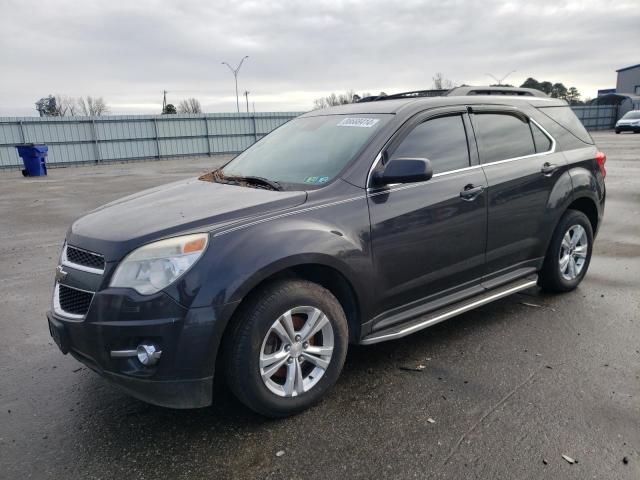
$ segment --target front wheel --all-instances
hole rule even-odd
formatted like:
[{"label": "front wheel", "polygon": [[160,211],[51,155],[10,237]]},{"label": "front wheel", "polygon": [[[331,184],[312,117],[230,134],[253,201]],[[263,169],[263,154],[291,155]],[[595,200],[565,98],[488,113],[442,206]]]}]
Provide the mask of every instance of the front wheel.
[{"label": "front wheel", "polygon": [[615,133],[616,134],[620,134],[621,133],[619,129],[618,131],[616,128]]},{"label": "front wheel", "polygon": [[259,290],[238,313],[226,353],[227,380],[231,389],[240,401],[256,412],[269,417],[282,417],[294,414],[308,408],[319,400],[336,381],[342,369],[346,355],[348,343],[347,321],[341,305],[329,291],[317,284],[301,280],[289,280],[269,285]]},{"label": "front wheel", "polygon": [[567,210],[560,220],[553,235],[539,278],[539,285],[545,290],[553,292],[567,292],[576,288],[585,276],[590,262],[593,244],[593,230],[590,222],[584,213],[576,210]]}]

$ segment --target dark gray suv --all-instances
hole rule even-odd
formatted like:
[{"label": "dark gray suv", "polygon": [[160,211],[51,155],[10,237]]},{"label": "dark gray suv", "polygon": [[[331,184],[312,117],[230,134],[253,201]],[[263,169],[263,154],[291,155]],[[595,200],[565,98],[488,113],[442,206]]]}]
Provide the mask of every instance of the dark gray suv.
[{"label": "dark gray suv", "polygon": [[548,291],[565,292],[576,288],[586,274],[605,202],[605,159],[566,103],[522,90],[502,91],[467,89],[432,99],[411,93],[307,113],[277,129],[215,172],[138,193],[97,209],[76,221],[68,231],[56,275],[52,310],[47,314],[50,332],[60,348],[136,397],[158,405],[179,408],[203,407],[212,403],[214,373],[225,376],[237,399],[261,414],[277,417],[299,412],[320,399],[337,380],[350,344],[368,344],[397,339],[494,300],[537,285]]}]

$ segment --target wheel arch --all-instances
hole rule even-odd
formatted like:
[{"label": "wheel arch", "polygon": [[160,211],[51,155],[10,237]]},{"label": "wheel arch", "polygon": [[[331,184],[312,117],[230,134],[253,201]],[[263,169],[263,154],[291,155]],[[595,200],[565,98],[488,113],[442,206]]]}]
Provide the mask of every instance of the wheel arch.
[{"label": "wheel arch", "polygon": [[588,196],[581,196],[581,197],[573,199],[571,203],[567,206],[566,210],[576,210],[585,214],[589,220],[593,230],[594,238],[599,226],[599,213],[596,201]]},{"label": "wheel arch", "polygon": [[228,311],[217,351],[214,372],[221,372],[221,363],[224,359],[224,351],[229,339],[233,334],[234,320],[246,305],[254,299],[264,287],[274,282],[289,279],[298,279],[307,280],[319,284],[331,292],[335,296],[342,307],[346,316],[350,343],[357,343],[360,338],[363,300],[359,294],[352,280],[336,266],[323,261],[322,256],[304,261],[294,261],[280,262],[267,270],[260,272],[247,281],[235,294],[241,297],[239,301],[235,302],[232,310]]},{"label": "wheel arch", "polygon": [[340,303],[345,313],[348,324],[350,342],[359,341],[362,313],[362,301],[353,280],[349,274],[345,274],[343,269],[321,257],[294,261],[290,260],[284,263],[273,266],[266,271],[260,272],[247,281],[239,290],[236,295],[242,296],[229,321],[231,322],[233,317],[241,306],[249,301],[256,292],[266,285],[279,280],[294,279],[307,280],[318,284],[330,291]]}]

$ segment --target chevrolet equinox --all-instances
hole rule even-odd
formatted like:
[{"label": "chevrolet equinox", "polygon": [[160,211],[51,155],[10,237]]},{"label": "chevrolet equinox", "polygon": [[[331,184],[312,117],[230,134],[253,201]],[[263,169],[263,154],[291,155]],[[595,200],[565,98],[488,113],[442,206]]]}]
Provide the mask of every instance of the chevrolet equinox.
[{"label": "chevrolet equinox", "polygon": [[265,416],[280,417],[300,412],[319,400],[338,379],[350,344],[366,345],[397,339],[487,303],[537,285],[548,292],[566,292],[575,289],[586,275],[605,202],[605,158],[566,103],[527,90],[499,91],[459,89],[441,97],[423,98],[411,92],[307,113],[283,125],[214,172],[141,192],[100,207],[73,223],[66,236],[56,274],[51,312],[47,312],[49,331],[62,352],[70,354],[135,397],[157,405],[176,408],[203,407],[212,404],[214,371],[225,377],[232,392],[247,406]]}]

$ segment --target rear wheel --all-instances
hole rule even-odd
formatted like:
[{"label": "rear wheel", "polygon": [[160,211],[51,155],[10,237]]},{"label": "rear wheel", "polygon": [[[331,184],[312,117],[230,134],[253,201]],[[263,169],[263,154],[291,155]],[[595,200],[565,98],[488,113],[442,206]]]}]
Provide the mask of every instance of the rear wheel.
[{"label": "rear wheel", "polygon": [[554,233],[540,274],[539,283],[544,290],[555,292],[566,292],[575,289],[585,276],[591,259],[593,240],[593,233],[591,223],[584,213],[576,210],[567,210],[558,224]]},{"label": "rear wheel", "polygon": [[235,319],[237,323],[227,346],[226,363],[228,384],[235,395],[248,407],[261,414],[271,417],[282,417],[300,412],[317,402],[336,381],[342,369],[347,352],[348,334],[346,318],[339,302],[329,291],[314,283],[300,280],[290,280],[270,285],[256,293]]}]

